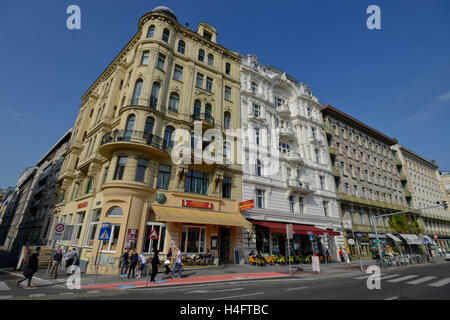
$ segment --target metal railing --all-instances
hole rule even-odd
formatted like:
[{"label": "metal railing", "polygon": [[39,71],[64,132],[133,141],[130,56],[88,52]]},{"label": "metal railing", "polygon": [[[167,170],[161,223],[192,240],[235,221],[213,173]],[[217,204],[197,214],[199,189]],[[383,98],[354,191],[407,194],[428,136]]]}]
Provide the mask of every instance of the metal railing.
[{"label": "metal railing", "polygon": [[116,131],[109,132],[104,135],[101,142],[102,146],[109,143],[120,142],[128,142],[141,144],[149,146],[155,148],[164,152],[170,155],[171,148],[168,146],[167,141],[162,138],[151,133],[144,132],[140,131],[120,130],[114,130]]},{"label": "metal railing", "polygon": [[205,122],[211,125],[212,126],[214,126],[214,119],[210,113],[194,113],[192,116],[192,120],[195,121],[195,120],[199,120],[203,122]]}]

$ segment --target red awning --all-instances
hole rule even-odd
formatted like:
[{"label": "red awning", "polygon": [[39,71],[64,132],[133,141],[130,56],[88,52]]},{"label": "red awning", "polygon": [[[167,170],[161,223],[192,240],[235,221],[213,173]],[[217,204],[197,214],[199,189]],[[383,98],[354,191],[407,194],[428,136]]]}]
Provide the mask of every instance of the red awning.
[{"label": "red awning", "polygon": [[[318,228],[314,226],[310,225],[293,224],[293,232],[296,234],[304,234],[321,235],[334,236],[338,236],[341,234],[338,232],[332,231]],[[271,232],[277,233],[286,234],[286,224],[278,222],[256,221],[249,221],[255,224],[270,228]]]}]

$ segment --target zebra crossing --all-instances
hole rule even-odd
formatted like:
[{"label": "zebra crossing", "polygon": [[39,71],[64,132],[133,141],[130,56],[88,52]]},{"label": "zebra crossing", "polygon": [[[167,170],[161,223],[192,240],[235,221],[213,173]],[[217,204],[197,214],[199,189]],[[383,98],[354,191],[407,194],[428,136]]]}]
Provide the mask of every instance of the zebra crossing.
[{"label": "zebra crossing", "polygon": [[[436,276],[411,275],[399,274],[391,274],[387,275],[385,274],[381,274],[381,281],[385,281],[391,283],[399,283],[404,282],[410,285],[416,285],[423,284],[432,287],[438,288],[450,284],[450,277],[440,278]],[[356,277],[354,279],[360,280],[367,279],[373,274]]]}]

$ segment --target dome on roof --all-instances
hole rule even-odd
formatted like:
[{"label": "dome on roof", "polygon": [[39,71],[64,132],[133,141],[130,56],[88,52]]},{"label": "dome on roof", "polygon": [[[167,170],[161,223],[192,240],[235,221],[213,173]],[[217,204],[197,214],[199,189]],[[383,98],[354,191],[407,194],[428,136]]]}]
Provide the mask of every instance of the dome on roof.
[{"label": "dome on roof", "polygon": [[152,11],[153,12],[161,12],[166,13],[175,18],[176,20],[176,17],[173,11],[169,8],[165,6],[159,6],[155,7]]}]

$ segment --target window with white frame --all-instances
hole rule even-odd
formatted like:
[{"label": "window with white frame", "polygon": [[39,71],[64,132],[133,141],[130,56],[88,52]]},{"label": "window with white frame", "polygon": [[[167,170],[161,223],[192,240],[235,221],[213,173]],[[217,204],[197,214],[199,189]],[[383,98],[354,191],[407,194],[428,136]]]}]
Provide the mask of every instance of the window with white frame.
[{"label": "window with white frame", "polygon": [[256,93],[258,89],[258,87],[256,83],[254,82],[252,82],[251,85],[251,89],[253,93]]},{"label": "window with white frame", "polygon": [[111,235],[109,240],[101,241],[101,250],[105,252],[115,252],[117,249],[118,242],[120,231],[120,224],[115,224],[111,225]]},{"label": "window with white frame", "polygon": [[323,176],[319,176],[320,185],[320,189],[322,190],[325,190],[325,177]]},{"label": "window with white frame", "polygon": [[294,210],[294,198],[291,194],[289,197],[290,212],[292,212],[293,214]]},{"label": "window with white frame", "polygon": [[298,198],[299,202],[299,211],[302,215],[304,211],[304,204],[303,197],[300,197]]},{"label": "window with white frame", "polygon": [[[155,247],[162,253],[164,253],[165,247],[166,236],[167,228],[167,224],[165,223],[147,222],[146,226],[145,233],[143,248],[143,252],[146,253],[151,254],[153,250],[153,247]],[[159,237],[159,239],[157,240],[153,240],[149,239],[149,235],[150,235],[153,229],[155,229]]]},{"label": "window with white frame", "polygon": [[265,191],[260,189],[256,189],[255,191],[256,195],[256,207],[259,208],[264,208],[265,206]]},{"label": "window with white frame", "polygon": [[101,208],[97,209],[95,209],[92,211],[89,225],[87,235],[85,242],[85,246],[88,247],[93,247],[96,233],[96,232],[98,228],[99,219],[100,221]]},{"label": "window with white frame", "polygon": [[75,236],[73,239],[72,244],[77,246],[79,243],[81,236],[83,225],[85,214],[85,212],[79,212],[81,213],[77,213],[76,220],[75,230],[74,234]]},{"label": "window with white frame", "polygon": [[260,110],[260,106],[256,104],[253,104],[253,116],[256,117],[260,117],[261,114]]},{"label": "window with white frame", "polygon": [[324,214],[325,216],[329,216],[329,202],[327,201],[323,201],[323,206]]},{"label": "window with white frame", "polygon": [[201,226],[183,226],[182,230],[181,243],[181,248],[180,248],[183,253],[205,253],[206,231],[205,227]]}]

